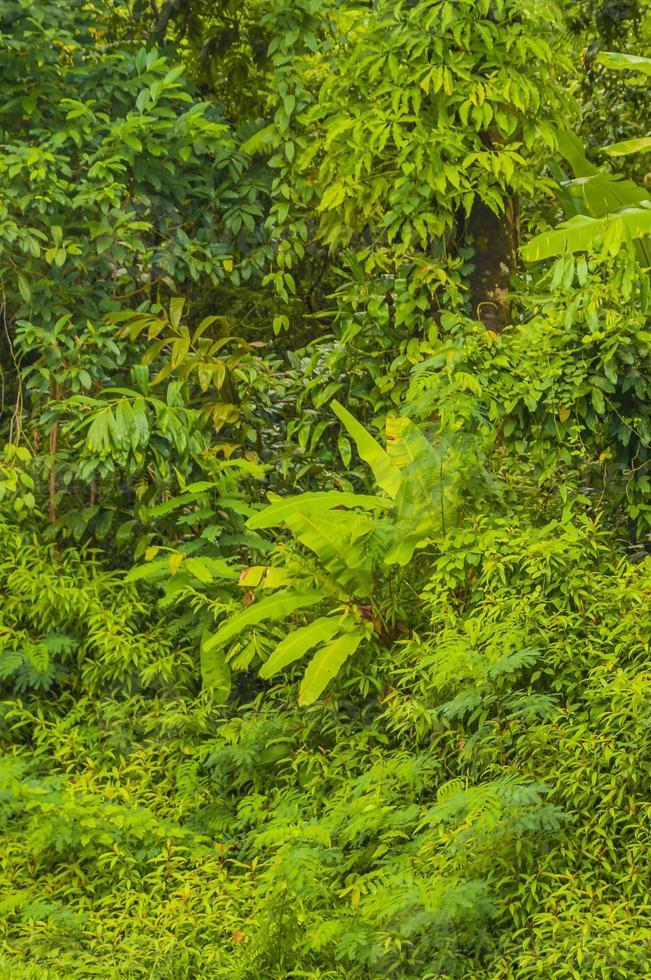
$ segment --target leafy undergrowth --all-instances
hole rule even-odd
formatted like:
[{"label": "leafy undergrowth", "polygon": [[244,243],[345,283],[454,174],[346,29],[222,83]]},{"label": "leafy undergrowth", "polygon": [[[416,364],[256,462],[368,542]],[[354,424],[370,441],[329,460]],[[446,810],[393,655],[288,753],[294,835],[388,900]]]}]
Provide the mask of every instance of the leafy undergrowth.
[{"label": "leafy undergrowth", "polygon": [[457,535],[431,564],[431,575],[416,603],[420,626],[388,652],[351,661],[333,693],[309,708],[298,707],[292,677],[246,703],[221,706],[197,688],[193,658],[151,602],[92,556],[37,547],[4,528],[0,627],[3,649],[1,914],[6,975],[17,978],[104,977],[348,977],[627,977],[648,975],[649,784],[651,736],[648,603],[651,590],[651,561],[633,565],[606,549],[605,538],[594,526],[507,527],[494,521]]},{"label": "leafy undergrowth", "polygon": [[649,145],[645,127],[651,31],[647,0],[587,4],[569,0],[158,0],[0,0],[0,980],[439,980],[609,980],[651,977],[651,653],[651,337]]}]

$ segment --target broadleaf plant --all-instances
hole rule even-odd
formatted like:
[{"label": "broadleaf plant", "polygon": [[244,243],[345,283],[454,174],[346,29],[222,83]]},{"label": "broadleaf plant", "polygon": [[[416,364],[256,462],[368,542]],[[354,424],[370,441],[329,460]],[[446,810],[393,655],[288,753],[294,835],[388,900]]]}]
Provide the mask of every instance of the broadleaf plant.
[{"label": "broadleaf plant", "polygon": [[[290,536],[291,548],[277,539],[278,564],[244,569],[240,581],[249,602],[245,609],[230,616],[213,635],[204,640],[202,650],[208,664],[211,652],[224,648],[228,643],[245,644],[258,623],[287,620],[286,632],[259,671],[262,678],[271,678],[315,648],[301,683],[299,702],[308,705],[318,698],[360,645],[389,644],[397,637],[395,610],[391,608],[391,591],[416,551],[445,535],[452,523],[459,476],[446,460],[444,449],[434,446],[408,417],[389,417],[386,426],[387,450],[339,403],[334,401],[332,407],[373,472],[380,493],[375,496],[338,491],[310,492],[282,498],[276,497],[246,522],[250,530],[279,528]],[[318,618],[305,623],[305,609],[313,606]],[[280,587],[272,589],[268,583],[275,579]]]}]

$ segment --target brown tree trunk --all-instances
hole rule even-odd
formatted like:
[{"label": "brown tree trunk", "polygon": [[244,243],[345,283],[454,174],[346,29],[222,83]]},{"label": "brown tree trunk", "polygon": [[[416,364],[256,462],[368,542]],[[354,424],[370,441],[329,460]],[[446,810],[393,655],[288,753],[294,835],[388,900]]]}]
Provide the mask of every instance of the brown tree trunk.
[{"label": "brown tree trunk", "polygon": [[517,205],[514,198],[505,198],[503,215],[498,216],[486,205],[477,198],[472,208],[467,225],[467,232],[472,238],[475,250],[473,271],[470,277],[471,316],[482,322],[488,330],[498,333],[510,322],[510,278],[516,270],[518,241]]}]

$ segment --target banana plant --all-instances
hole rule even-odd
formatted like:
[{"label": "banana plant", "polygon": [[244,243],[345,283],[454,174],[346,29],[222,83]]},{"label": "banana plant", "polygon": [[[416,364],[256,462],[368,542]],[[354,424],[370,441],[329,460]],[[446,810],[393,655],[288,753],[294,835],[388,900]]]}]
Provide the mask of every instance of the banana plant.
[{"label": "banana plant", "polygon": [[[651,264],[651,251],[646,240],[651,233],[651,196],[646,188],[620,176],[601,171],[586,158],[581,142],[571,131],[558,133],[558,149],[575,175],[573,179],[562,182],[560,198],[568,219],[555,228],[537,235],[521,248],[524,261],[531,262],[573,253],[590,251],[598,244],[612,244],[617,247],[622,241],[635,241],[641,261],[647,266]],[[646,74],[651,74],[651,59],[614,52],[600,52],[595,59],[606,68]],[[611,156],[615,157],[651,150],[651,135],[619,142],[603,148]]]},{"label": "banana plant", "polygon": [[378,642],[389,644],[395,636],[388,595],[417,551],[448,531],[457,509],[459,482],[451,446],[434,445],[408,417],[388,417],[386,424],[386,449],[339,403],[334,400],[332,408],[354,442],[361,458],[371,468],[377,487],[377,494],[338,491],[310,492],[288,497],[270,496],[270,503],[247,521],[249,531],[274,531],[278,544],[278,561],[270,565],[246,567],[239,578],[246,607],[230,617],[202,645],[203,674],[213,674],[216,662],[234,660],[241,665],[253,658],[234,651],[255,647],[255,628],[260,624],[280,623],[284,632],[260,669],[260,676],[268,680],[310,652],[311,656],[300,684],[299,703],[307,706],[317,700],[347,660],[359,649]]}]

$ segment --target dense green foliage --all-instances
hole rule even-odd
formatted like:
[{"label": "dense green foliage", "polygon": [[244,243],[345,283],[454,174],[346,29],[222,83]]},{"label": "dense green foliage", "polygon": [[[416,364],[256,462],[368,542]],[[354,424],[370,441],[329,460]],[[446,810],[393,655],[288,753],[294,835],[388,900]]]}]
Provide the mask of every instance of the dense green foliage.
[{"label": "dense green foliage", "polygon": [[159,980],[394,980],[648,977],[651,973],[651,620],[651,204],[647,91],[651,65],[651,13],[645,0],[244,0],[0,1],[0,554],[0,974],[12,980],[114,977]]}]

